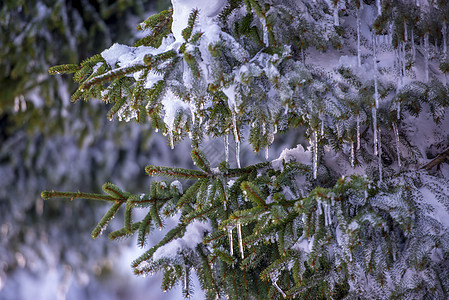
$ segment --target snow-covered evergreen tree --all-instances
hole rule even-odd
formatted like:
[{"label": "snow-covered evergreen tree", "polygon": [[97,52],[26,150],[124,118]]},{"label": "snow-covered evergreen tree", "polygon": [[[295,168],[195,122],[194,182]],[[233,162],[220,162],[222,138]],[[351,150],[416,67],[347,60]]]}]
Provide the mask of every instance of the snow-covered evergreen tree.
[{"label": "snow-covered evergreen tree", "polygon": [[[186,136],[192,143],[192,159],[199,170],[148,165],[146,174],[171,179],[152,182],[148,192],[138,195],[131,194],[110,183],[103,185],[104,194],[60,192],[43,192],[43,198],[84,198],[111,202],[111,207],[91,234],[96,239],[122,206],[125,212],[123,228],[108,235],[112,239],[137,235],[139,246],[145,248],[151,230],[164,227],[167,220],[176,220],[177,225],[170,229],[160,242],[144,252],[131,265],[137,275],[164,272],[162,288],[167,290],[180,283],[185,297],[192,295],[191,275],[196,272],[207,298],[277,298],[288,297],[309,299],[362,298],[441,299],[449,297],[449,169],[445,163],[448,158],[449,99],[445,76],[447,72],[447,15],[449,4],[445,1],[328,1],[232,0],[226,1],[172,0],[173,8],[150,17],[138,26],[146,35],[133,46],[117,44],[77,65],[61,65],[49,69],[52,74],[73,73],[79,87],[72,97],[73,101],[95,97],[113,105],[107,117],[122,120],[151,121],[153,128],[167,136],[171,147]],[[241,143],[248,142],[255,152],[268,151],[278,136],[297,128],[304,128],[299,144],[294,149],[285,149],[275,160],[249,165],[239,159]],[[205,136],[223,139],[222,162],[212,166],[201,150]],[[230,139],[236,147],[235,158],[228,155]],[[146,212],[140,220],[133,212],[139,208]]]}]

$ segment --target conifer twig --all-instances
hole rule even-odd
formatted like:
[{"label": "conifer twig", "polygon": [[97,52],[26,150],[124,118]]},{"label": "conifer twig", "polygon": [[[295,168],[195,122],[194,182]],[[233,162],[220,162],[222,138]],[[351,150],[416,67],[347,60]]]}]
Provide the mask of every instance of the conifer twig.
[{"label": "conifer twig", "polygon": [[430,162],[422,167],[422,169],[430,170],[431,169],[435,166],[438,165],[438,166],[442,163],[446,161],[446,160],[449,161],[449,149],[448,149],[441,153],[435,158]]},{"label": "conifer twig", "polygon": [[120,200],[109,195],[97,194],[87,193],[83,193],[79,191],[77,192],[63,192],[49,191],[45,191],[41,193],[41,195],[42,199],[46,200],[56,198],[67,198],[71,200],[78,198],[93,200],[97,200],[114,202],[118,202]]}]

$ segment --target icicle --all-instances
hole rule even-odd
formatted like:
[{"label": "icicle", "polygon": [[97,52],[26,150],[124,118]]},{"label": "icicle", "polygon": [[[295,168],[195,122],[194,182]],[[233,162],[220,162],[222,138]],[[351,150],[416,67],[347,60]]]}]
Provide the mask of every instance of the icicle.
[{"label": "icicle", "polygon": [[241,258],[244,259],[243,243],[242,239],[241,224],[239,221],[237,224],[237,229],[239,245],[239,249],[241,254]]},{"label": "icicle", "polygon": [[236,157],[237,167],[240,168],[241,168],[240,159],[240,140],[237,129],[236,116],[236,115],[235,111],[232,112],[233,122],[234,138],[236,146]]},{"label": "icicle", "polygon": [[322,116],[321,112],[319,117],[321,121],[321,136],[324,136],[324,121],[322,117]]},{"label": "icicle", "polygon": [[230,251],[231,256],[233,256],[234,252],[233,254],[233,241],[232,232],[232,228],[228,228],[228,237],[229,241]]},{"label": "icicle", "polygon": [[379,181],[381,184],[383,180],[382,167],[382,159],[381,161],[382,153],[381,135],[381,128],[379,128],[378,133],[378,159],[379,177]]},{"label": "icicle", "polygon": [[402,68],[401,85],[402,87],[403,85],[403,79],[406,75],[406,56],[405,58],[406,52],[405,47],[405,43],[406,42],[402,43],[402,50],[401,54]]},{"label": "icicle", "polygon": [[274,129],[273,133],[274,135],[277,134],[278,129],[277,124],[274,124]]},{"label": "icicle", "polygon": [[280,293],[282,294],[283,298],[286,298],[287,296],[284,292],[278,285],[276,281],[272,280],[273,286],[275,286],[275,287],[279,292]]},{"label": "icicle", "polygon": [[240,159],[240,141],[236,141],[235,144],[236,142],[236,159],[237,167],[240,168],[241,168]]},{"label": "icicle", "polygon": [[313,179],[315,179],[317,178],[318,160],[318,146],[317,135],[318,135],[316,131],[314,131],[313,136],[313,157],[312,161],[313,167]]},{"label": "icicle", "polygon": [[334,3],[333,19],[334,17],[334,26],[339,26],[339,22],[338,9],[338,1],[334,1],[335,5]]},{"label": "icicle", "polygon": [[374,155],[377,156],[378,152],[378,141],[377,124],[377,111],[376,107],[373,107],[372,110],[373,123],[373,127],[374,145]]},{"label": "icicle", "polygon": [[265,18],[260,18],[261,24],[262,22],[263,34],[263,41],[266,47],[269,47],[269,39],[267,27]]},{"label": "icicle", "polygon": [[361,3],[359,2],[360,7],[357,10],[357,55],[358,67],[361,67],[361,42],[360,35],[361,37],[360,19],[360,15]]},{"label": "icicle", "polygon": [[373,124],[374,146],[374,155],[377,155],[378,151],[378,144],[377,123],[377,109],[379,106],[378,82],[378,78],[377,57],[377,47],[376,36],[373,32],[373,47],[374,69],[374,90],[375,88],[374,95],[375,101],[373,109],[372,107]]},{"label": "icicle", "polygon": [[397,120],[400,120],[401,112],[401,104],[398,100],[396,104],[397,106]]},{"label": "icicle", "polygon": [[429,32],[426,32],[424,36],[424,50],[425,68],[425,82],[428,83],[429,79]]},{"label": "icicle", "polygon": [[322,215],[323,211],[322,213],[321,201],[319,200],[317,200],[316,208],[316,212],[317,216],[320,215]]},{"label": "icicle", "polygon": [[269,156],[269,149],[268,144],[265,149],[265,159],[268,160]]},{"label": "icicle", "polygon": [[227,133],[226,133],[224,137],[225,154],[225,160],[228,164],[229,160],[229,137]]},{"label": "icicle", "polygon": [[396,147],[398,163],[398,166],[401,167],[401,161],[400,154],[399,143],[400,145],[399,136],[398,128],[396,124],[397,123],[393,123],[393,127],[396,141]]},{"label": "icicle", "polygon": [[204,106],[204,102],[201,101],[200,105],[199,118],[199,123],[200,127],[203,122],[203,118]]},{"label": "icicle", "polygon": [[356,126],[357,128],[357,150],[361,149],[360,148],[360,117],[358,113],[357,118],[357,122],[356,120],[357,124]]},{"label": "icicle", "polygon": [[169,130],[169,136],[170,146],[173,151],[174,148],[174,144],[173,135],[173,131],[171,130]]},{"label": "icicle", "polygon": [[382,15],[381,14],[381,0],[376,0],[376,3],[378,11],[378,16]]},{"label": "icicle", "polygon": [[355,142],[351,141],[351,167],[354,168],[355,153],[354,148],[354,143]]},{"label": "icicle", "polygon": [[332,225],[331,208],[329,204],[327,202],[325,205],[325,209],[327,226],[328,226]]}]

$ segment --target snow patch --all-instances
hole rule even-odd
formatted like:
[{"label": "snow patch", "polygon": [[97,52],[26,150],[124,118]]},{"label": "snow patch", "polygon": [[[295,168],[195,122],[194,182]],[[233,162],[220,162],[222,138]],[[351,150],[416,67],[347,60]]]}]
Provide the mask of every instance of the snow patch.
[{"label": "snow patch", "polygon": [[283,162],[287,163],[293,161],[295,161],[302,164],[309,165],[311,161],[312,156],[311,158],[312,153],[309,151],[305,151],[302,145],[298,144],[296,148],[290,149],[284,149],[279,157],[271,162],[271,165],[273,169],[278,170],[282,170],[283,168]]},{"label": "snow patch", "polygon": [[183,237],[176,239],[157,249],[152,258],[154,262],[155,261],[165,258],[172,259],[176,258],[181,251],[185,249],[189,249],[193,250],[198,244],[202,242],[204,235],[204,233],[212,230],[210,223],[202,223],[198,221],[195,221],[187,226],[186,231]]}]

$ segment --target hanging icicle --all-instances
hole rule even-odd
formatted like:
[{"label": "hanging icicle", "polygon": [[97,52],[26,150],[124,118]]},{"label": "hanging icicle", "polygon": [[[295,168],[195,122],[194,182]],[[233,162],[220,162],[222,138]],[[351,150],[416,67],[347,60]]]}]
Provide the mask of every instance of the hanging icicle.
[{"label": "hanging icicle", "polygon": [[232,113],[233,128],[235,144],[236,144],[236,157],[237,167],[240,168],[241,168],[240,159],[240,139],[238,134],[236,118],[236,114],[234,110]]},{"label": "hanging icicle", "polygon": [[361,149],[360,148],[360,116],[358,113],[357,115],[356,125],[357,129],[357,150]]},{"label": "hanging icicle", "polygon": [[381,128],[379,128],[378,131],[378,160],[379,178],[379,183],[382,183],[383,179],[382,160],[381,161],[382,153],[381,135]]},{"label": "hanging icicle", "polygon": [[266,19],[262,17],[261,16],[260,21],[262,25],[263,31],[263,41],[265,46],[268,47],[269,47],[269,40],[268,31],[266,23]]},{"label": "hanging icicle", "polygon": [[354,168],[355,154],[354,147],[354,143],[355,142],[351,141],[351,167]]},{"label": "hanging icicle", "polygon": [[170,147],[173,151],[174,147],[174,141],[173,134],[173,130],[170,130],[169,128],[169,135]]},{"label": "hanging icicle", "polygon": [[189,275],[190,271],[189,267],[186,266],[185,268],[184,277],[184,284],[183,289],[184,287],[184,295],[186,298],[190,298],[190,294],[189,283],[190,280]]},{"label": "hanging icicle", "polygon": [[233,243],[232,228],[228,228],[228,237],[229,241],[230,253],[232,257],[234,253],[233,252]]},{"label": "hanging icicle", "polygon": [[272,279],[273,286],[280,292],[284,299],[285,298],[287,297],[287,296],[283,290],[279,287],[276,281]]},{"label": "hanging icicle", "polygon": [[403,43],[402,44],[402,49],[401,53],[402,57],[401,56],[402,66],[402,71],[401,82],[401,86],[403,86],[404,77],[406,76],[406,46],[405,42]]},{"label": "hanging icicle", "polygon": [[238,235],[239,249],[241,254],[241,258],[244,259],[243,243],[242,238],[241,224],[238,220],[237,225],[237,231]]},{"label": "hanging icicle", "polygon": [[374,106],[372,110],[373,121],[374,149],[374,155],[377,155],[378,151],[378,144],[377,123],[377,110],[379,106],[378,82],[378,76],[377,55],[377,47],[376,36],[374,32],[373,34],[373,48],[374,70],[374,95],[375,101]]},{"label": "hanging icicle", "polygon": [[401,161],[399,145],[400,144],[399,137],[398,127],[397,127],[396,123],[393,123],[393,127],[395,136],[396,144],[397,158],[398,162],[398,166],[401,167]]},{"label": "hanging icicle", "polygon": [[320,121],[321,119],[321,135],[323,138],[324,134],[324,117],[323,119],[322,114],[320,111],[319,116]]},{"label": "hanging icicle", "polygon": [[236,159],[237,167],[240,168],[241,168],[240,159],[240,141],[236,141],[235,144],[236,142]]},{"label": "hanging icicle", "polygon": [[372,109],[373,127],[374,145],[374,155],[377,156],[378,152],[378,140],[377,123],[377,111],[376,107],[373,107]]},{"label": "hanging icicle", "polygon": [[203,122],[203,115],[204,107],[204,103],[202,100],[200,103],[199,118],[199,125],[201,126]]},{"label": "hanging icicle", "polygon": [[226,133],[224,137],[225,156],[225,160],[227,164],[229,161],[229,135]]}]

